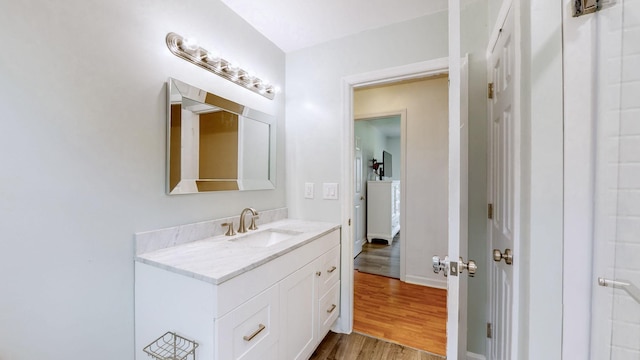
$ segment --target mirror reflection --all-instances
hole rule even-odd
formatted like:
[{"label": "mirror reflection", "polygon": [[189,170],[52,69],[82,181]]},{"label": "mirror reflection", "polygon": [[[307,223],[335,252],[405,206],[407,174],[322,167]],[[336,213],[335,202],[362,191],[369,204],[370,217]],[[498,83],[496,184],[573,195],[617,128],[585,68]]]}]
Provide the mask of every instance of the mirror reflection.
[{"label": "mirror reflection", "polygon": [[181,194],[214,191],[275,189],[275,121],[274,117],[223,98],[175,79],[168,79],[168,92],[169,98],[167,139],[168,194]]}]

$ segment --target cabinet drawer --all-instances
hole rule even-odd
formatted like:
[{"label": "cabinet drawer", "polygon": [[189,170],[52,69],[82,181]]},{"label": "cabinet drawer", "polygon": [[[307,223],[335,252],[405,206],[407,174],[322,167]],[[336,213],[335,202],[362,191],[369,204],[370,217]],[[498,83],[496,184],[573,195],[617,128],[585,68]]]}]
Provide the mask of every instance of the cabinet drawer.
[{"label": "cabinet drawer", "polygon": [[321,275],[319,280],[320,282],[318,290],[320,297],[324,296],[329,289],[340,279],[340,247],[337,246],[322,255],[320,262],[321,266],[319,270]]},{"label": "cabinet drawer", "polygon": [[322,339],[330,329],[333,324],[338,317],[340,312],[340,282],[338,281],[319,301],[318,314],[319,338]]},{"label": "cabinet drawer", "polygon": [[236,360],[265,359],[265,354],[269,354],[278,340],[279,330],[279,289],[276,284],[219,319],[216,323],[217,342],[216,347],[217,360]]}]

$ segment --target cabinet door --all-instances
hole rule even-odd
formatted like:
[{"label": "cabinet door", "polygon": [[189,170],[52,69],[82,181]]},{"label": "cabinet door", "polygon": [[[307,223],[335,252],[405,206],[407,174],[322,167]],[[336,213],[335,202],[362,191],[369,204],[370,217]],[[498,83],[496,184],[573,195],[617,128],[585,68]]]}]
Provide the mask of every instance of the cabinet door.
[{"label": "cabinet door", "polygon": [[289,360],[306,359],[311,355],[317,343],[316,309],[317,303],[316,289],[318,276],[316,272],[318,262],[317,259],[284,279],[280,284],[281,321],[280,358]]},{"label": "cabinet door", "polygon": [[279,322],[279,287],[275,285],[263,292],[217,320],[216,325],[217,342],[216,346],[217,360],[278,360],[277,354],[273,350],[276,346],[280,329]]}]

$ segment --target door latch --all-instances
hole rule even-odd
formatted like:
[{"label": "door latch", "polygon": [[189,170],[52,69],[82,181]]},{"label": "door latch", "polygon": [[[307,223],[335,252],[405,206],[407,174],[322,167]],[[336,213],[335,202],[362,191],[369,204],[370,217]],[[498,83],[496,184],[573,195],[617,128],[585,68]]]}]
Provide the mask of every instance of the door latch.
[{"label": "door latch", "polygon": [[439,271],[443,271],[445,277],[449,276],[448,275],[448,270],[449,272],[448,265],[449,265],[448,256],[445,256],[444,260],[442,260],[437,256],[433,256],[432,258],[433,272],[437,274],[441,272]]},{"label": "door latch", "polygon": [[461,256],[459,261],[460,267],[460,272],[464,271],[462,270],[467,270],[470,277],[474,277],[477,270],[477,266],[474,260],[469,260],[466,264]]},{"label": "door latch", "polygon": [[513,262],[513,255],[512,250],[507,248],[508,249],[505,249],[504,253],[502,252],[498,249],[494,249],[493,252],[493,260],[497,262],[499,262],[504,259],[507,265],[511,265]]},{"label": "door latch", "polygon": [[433,256],[432,260],[432,264],[434,273],[438,274],[442,271],[445,277],[449,275],[456,276],[465,270],[467,270],[469,276],[474,277],[477,270],[477,266],[474,260],[470,260],[466,263],[461,256],[458,261],[450,262],[447,255],[442,261],[438,256]]}]

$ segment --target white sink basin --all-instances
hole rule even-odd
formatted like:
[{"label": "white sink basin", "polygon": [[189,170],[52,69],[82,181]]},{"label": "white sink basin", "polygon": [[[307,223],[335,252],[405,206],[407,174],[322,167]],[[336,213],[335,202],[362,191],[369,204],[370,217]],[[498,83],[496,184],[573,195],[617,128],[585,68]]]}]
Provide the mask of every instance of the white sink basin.
[{"label": "white sink basin", "polygon": [[300,232],[278,229],[269,229],[253,233],[230,240],[230,241],[247,246],[254,247],[269,247],[277,244],[303,233]]}]

